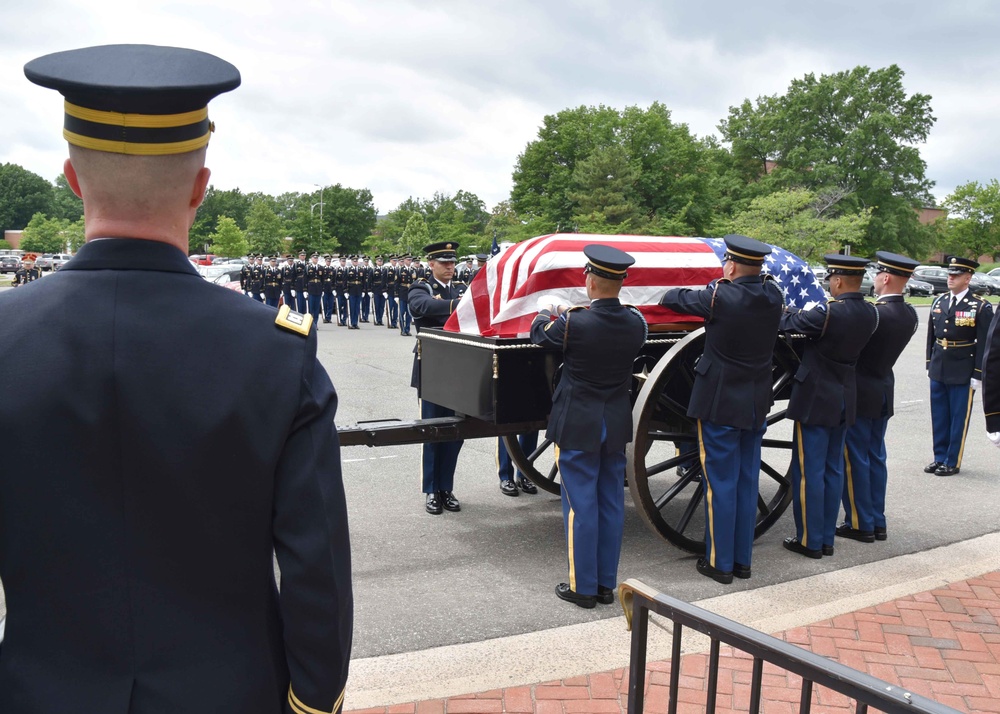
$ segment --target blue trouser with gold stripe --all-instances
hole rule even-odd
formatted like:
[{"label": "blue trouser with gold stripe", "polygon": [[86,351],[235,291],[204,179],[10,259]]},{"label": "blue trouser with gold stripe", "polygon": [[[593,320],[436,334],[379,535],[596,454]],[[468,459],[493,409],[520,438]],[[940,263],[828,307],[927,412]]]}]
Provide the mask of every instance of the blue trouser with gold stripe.
[{"label": "blue trouser with gold stripe", "polygon": [[812,426],[794,422],[792,476],[792,500],[797,540],[806,547],[813,550],[820,550],[822,545],[833,546],[843,487],[845,438],[846,428],[842,422],[838,427]]},{"label": "blue trouser with gold stripe", "polygon": [[698,427],[700,457],[705,481],[706,534],[706,559],[710,565],[724,572],[731,572],[735,562],[750,568],[755,528],[762,439],[765,429],[741,429],[699,420]]},{"label": "blue trouser with gold stripe", "polygon": [[[510,456],[506,448],[502,437],[497,437],[496,459],[498,474],[500,480],[511,480],[514,476],[514,466]],[[537,447],[538,434],[537,430],[517,435],[518,442],[522,451],[526,456],[530,456]],[[524,478],[524,475],[518,470],[516,474],[518,478]]]},{"label": "blue trouser with gold stripe", "polygon": [[[460,450],[464,442],[460,440],[446,442],[426,443],[422,444],[422,492],[427,493],[449,491],[453,491],[454,475]],[[422,419],[452,416],[456,415],[454,411],[421,398],[420,403],[420,414]]]},{"label": "blue trouser with gold stripe", "polygon": [[842,501],[847,525],[860,531],[871,532],[877,527],[886,528],[885,511],[885,498],[887,483],[887,473],[885,440],[888,418],[883,408],[883,415],[878,418],[858,417],[855,424],[846,429],[845,450],[845,468]]},{"label": "blue trouser with gold stripe", "polygon": [[584,451],[557,449],[556,455],[562,487],[562,500],[565,532],[567,541],[570,589],[577,593],[587,595],[597,595],[599,586],[613,589],[616,585],[624,522],[624,481],[626,460],[624,450],[612,451],[607,448],[606,439],[607,434],[606,425],[602,425],[601,445],[599,451]]},{"label": "blue trouser with gold stripe", "polygon": [[952,467],[960,467],[962,459],[974,392],[969,384],[959,385],[951,385],[931,379],[930,383],[934,460]]}]

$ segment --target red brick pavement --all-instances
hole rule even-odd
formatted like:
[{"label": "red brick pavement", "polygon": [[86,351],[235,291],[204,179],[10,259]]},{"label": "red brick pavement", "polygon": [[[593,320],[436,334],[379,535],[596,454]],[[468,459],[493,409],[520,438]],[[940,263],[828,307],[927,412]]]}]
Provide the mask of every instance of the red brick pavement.
[{"label": "red brick pavement", "polygon": [[[986,575],[777,634],[782,639],[962,711],[1000,713],[1000,571]],[[628,670],[619,669],[550,682],[357,711],[351,714],[485,714],[507,712],[522,714],[619,714],[627,708]],[[722,713],[748,711],[752,658],[722,647],[716,712]],[[797,713],[801,679],[765,663],[762,691],[762,710],[770,714]],[[704,712],[707,654],[682,656],[678,714]],[[670,660],[648,663],[645,710],[651,714],[667,712]],[[847,697],[816,686],[813,692],[813,711],[835,714],[855,711]]]}]

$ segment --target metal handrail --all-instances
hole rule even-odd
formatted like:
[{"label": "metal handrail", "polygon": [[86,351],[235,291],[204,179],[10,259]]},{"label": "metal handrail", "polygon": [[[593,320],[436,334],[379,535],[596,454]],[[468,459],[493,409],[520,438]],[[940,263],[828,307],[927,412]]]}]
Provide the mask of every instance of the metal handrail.
[{"label": "metal handrail", "polygon": [[628,629],[632,632],[630,659],[628,713],[637,714],[643,711],[645,686],[647,640],[649,613],[653,612],[673,621],[668,714],[677,714],[682,632],[685,626],[708,636],[711,641],[708,666],[706,714],[714,713],[717,691],[720,642],[753,656],[753,664],[749,713],[754,714],[760,711],[763,665],[767,662],[802,677],[799,712],[805,714],[810,711],[813,685],[823,686],[855,700],[857,714],[866,714],[869,706],[890,714],[959,714],[954,709],[784,641],[657,591],[640,581],[629,579],[619,586],[619,598],[626,617]]}]

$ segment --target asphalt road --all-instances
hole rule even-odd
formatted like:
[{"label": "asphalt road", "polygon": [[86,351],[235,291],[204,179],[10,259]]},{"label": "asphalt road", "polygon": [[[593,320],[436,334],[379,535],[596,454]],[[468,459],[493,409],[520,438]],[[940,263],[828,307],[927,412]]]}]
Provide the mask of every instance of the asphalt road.
[{"label": "asphalt road", "polygon": [[[499,492],[495,468],[495,439],[467,441],[459,459],[455,490],[462,503],[462,512],[431,516],[424,512],[420,484],[420,446],[343,448],[342,459],[350,513],[356,606],[355,657],[368,657],[536,631],[613,616],[621,612],[614,606],[585,611],[555,598],[552,588],[567,577],[560,500],[543,492],[535,496],[505,497]],[[781,539],[794,532],[790,509],[755,545],[752,579],[723,587],[695,573],[693,556],[675,548],[647,529],[626,494],[626,524],[619,580],[634,576],[687,601],[776,583],[943,545],[1000,530],[995,508],[1000,499],[1000,452],[985,439],[981,404],[977,395],[961,475],[947,479],[925,474],[921,468],[931,460],[928,388],[924,367],[924,339],[928,307],[917,308],[923,323],[897,365],[896,415],[888,430],[890,481],[888,499],[889,541],[870,545],[838,540],[835,556],[814,562],[781,549]],[[322,324],[319,333],[320,358],[329,371],[341,399],[336,422],[343,427],[361,420],[417,417],[416,391],[409,387],[414,338],[368,324],[358,331]],[[455,390],[470,388],[456,381]]]}]

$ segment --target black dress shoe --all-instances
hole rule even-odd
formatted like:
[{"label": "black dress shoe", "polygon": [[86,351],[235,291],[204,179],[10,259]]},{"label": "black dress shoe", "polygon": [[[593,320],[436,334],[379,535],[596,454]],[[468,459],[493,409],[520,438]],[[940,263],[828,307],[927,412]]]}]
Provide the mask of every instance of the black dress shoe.
[{"label": "black dress shoe", "polygon": [[613,588],[609,588],[602,586],[598,586],[598,593],[596,597],[597,603],[608,605],[613,604],[615,597]]},{"label": "black dress shoe", "polygon": [[574,592],[567,583],[561,583],[556,586],[555,591],[557,597],[568,602],[575,604],[579,607],[587,609],[591,609],[595,607],[597,602],[597,597],[593,595],[585,595]]},{"label": "black dress shoe", "polygon": [[823,551],[810,549],[803,545],[794,537],[789,537],[784,539],[783,546],[786,549],[813,559],[821,559],[823,556]]},{"label": "black dress shoe", "polygon": [[426,495],[426,501],[425,508],[428,513],[434,515],[439,515],[443,512],[440,498],[437,493],[430,493]]},{"label": "black dress shoe", "polygon": [[444,491],[439,494],[445,510],[453,512],[457,512],[461,510],[460,502],[458,500],[451,491]]},{"label": "black dress shoe", "polygon": [[517,486],[523,491],[528,494],[537,494],[538,490],[536,486],[528,478],[521,477],[516,480]]},{"label": "black dress shoe", "polygon": [[874,532],[875,540],[880,541],[887,541],[887,529],[884,527],[877,527],[876,525]]},{"label": "black dress shoe", "polygon": [[515,497],[519,496],[519,492],[517,487],[513,481],[509,479],[500,480],[500,491],[505,495]]},{"label": "black dress shoe", "polygon": [[838,526],[835,530],[836,536],[852,539],[864,543],[873,543],[875,539],[874,531],[863,531],[852,527],[845,523]]},{"label": "black dress shoe", "polygon": [[821,551],[823,556],[834,556],[834,546],[830,545],[826,545],[824,544]]},{"label": "black dress shoe", "polygon": [[930,474],[935,473],[938,468],[944,465],[942,462],[936,461],[931,462],[931,463],[924,467],[924,472]]},{"label": "black dress shoe", "polygon": [[934,471],[935,475],[940,476],[949,476],[958,474],[960,472],[960,468],[956,466],[955,467],[949,466],[942,464]]},{"label": "black dress shoe", "polygon": [[696,567],[699,573],[716,581],[722,584],[728,584],[732,583],[733,577],[733,572],[724,572],[710,565],[707,560],[703,558],[699,558]]},{"label": "black dress shoe", "polygon": [[750,566],[745,566],[738,563],[734,563],[733,574],[736,578],[747,579],[751,578],[752,573]]}]

